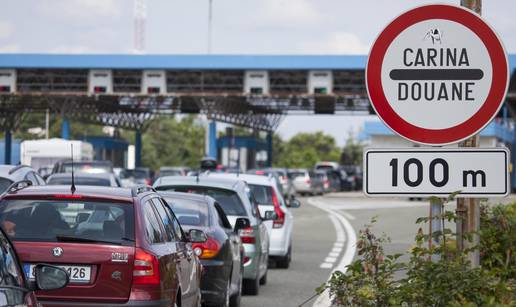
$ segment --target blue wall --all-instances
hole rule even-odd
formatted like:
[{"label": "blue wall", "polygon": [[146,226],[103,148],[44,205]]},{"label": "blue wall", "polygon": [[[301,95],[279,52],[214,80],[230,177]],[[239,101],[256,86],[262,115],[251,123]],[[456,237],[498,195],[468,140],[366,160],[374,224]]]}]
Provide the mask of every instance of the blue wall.
[{"label": "blue wall", "polygon": [[[15,165],[20,163],[20,146],[21,140],[17,139],[13,139],[12,141],[11,154],[11,165]],[[3,139],[1,140],[0,141],[0,164],[4,164],[5,150],[5,140]]]}]

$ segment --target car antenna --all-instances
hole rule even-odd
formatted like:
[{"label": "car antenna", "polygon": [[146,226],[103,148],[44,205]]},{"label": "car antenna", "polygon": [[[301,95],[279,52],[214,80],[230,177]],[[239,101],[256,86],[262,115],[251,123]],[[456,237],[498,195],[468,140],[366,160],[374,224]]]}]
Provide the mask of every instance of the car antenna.
[{"label": "car antenna", "polygon": [[73,144],[71,144],[71,162],[72,166],[71,173],[71,193],[74,194],[76,190],[74,178],[74,169],[73,152]]}]

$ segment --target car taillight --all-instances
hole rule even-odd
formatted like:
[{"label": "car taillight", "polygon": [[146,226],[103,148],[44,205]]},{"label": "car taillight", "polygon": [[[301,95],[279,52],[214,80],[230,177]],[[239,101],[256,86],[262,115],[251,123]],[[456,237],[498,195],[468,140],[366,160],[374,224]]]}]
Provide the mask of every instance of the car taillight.
[{"label": "car taillight", "polygon": [[272,200],[274,207],[274,211],[275,211],[277,215],[277,220],[276,218],[273,222],[273,228],[280,228],[284,225],[285,219],[285,214],[281,208],[280,209],[280,204],[276,193],[275,190],[272,190]]},{"label": "car taillight", "polygon": [[311,179],[310,178],[306,178],[305,181],[307,184],[311,184]]},{"label": "car taillight", "polygon": [[139,248],[136,248],[134,261],[133,274],[133,283],[137,285],[155,285],[160,284],[159,264],[157,257]]},{"label": "car taillight", "polygon": [[208,259],[212,258],[216,256],[220,250],[221,246],[219,242],[213,238],[212,237],[208,237],[206,241],[202,243],[194,243],[193,242],[192,247],[195,253],[199,258],[204,259]]},{"label": "car taillight", "polygon": [[239,234],[241,238],[242,243],[253,244],[255,243],[255,236],[254,231],[252,227],[246,227],[248,228],[244,228],[239,231]]},{"label": "car taillight", "polygon": [[151,185],[151,180],[149,179],[144,179],[145,184],[147,185]]}]

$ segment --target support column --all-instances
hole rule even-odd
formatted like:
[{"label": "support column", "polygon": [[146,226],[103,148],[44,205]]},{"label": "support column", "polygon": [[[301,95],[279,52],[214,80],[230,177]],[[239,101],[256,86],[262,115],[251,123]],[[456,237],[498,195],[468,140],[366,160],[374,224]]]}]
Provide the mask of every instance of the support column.
[{"label": "support column", "polygon": [[8,164],[7,165],[11,164],[11,160],[12,142],[12,137],[11,130],[8,128],[6,128],[5,131],[4,148],[5,149],[4,156],[4,164]]},{"label": "support column", "polygon": [[69,140],[70,138],[70,124],[68,119],[64,118],[63,118],[61,130],[61,137],[66,140]]},{"label": "support column", "polygon": [[267,132],[266,143],[267,141],[267,165],[268,167],[272,167],[273,151],[273,133],[271,132]]},{"label": "support column", "polygon": [[136,130],[135,135],[135,167],[141,167],[142,165],[141,161],[142,153],[142,137],[141,132],[140,130]]},{"label": "support column", "polygon": [[216,143],[217,139],[216,132],[216,121],[212,120],[209,124],[208,133],[208,139],[209,147],[208,156],[218,160],[217,153],[217,147]]}]

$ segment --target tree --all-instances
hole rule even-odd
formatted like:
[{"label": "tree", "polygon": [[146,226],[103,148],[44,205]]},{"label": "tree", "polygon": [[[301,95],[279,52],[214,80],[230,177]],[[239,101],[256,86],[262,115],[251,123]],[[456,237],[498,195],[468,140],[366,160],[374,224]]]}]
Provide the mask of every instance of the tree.
[{"label": "tree", "polygon": [[320,131],[313,133],[300,133],[291,138],[289,141],[284,144],[273,144],[273,146],[279,146],[278,150],[282,150],[276,155],[278,156],[275,165],[292,168],[300,167],[303,168],[311,168],[319,161],[338,161],[340,156],[340,150],[336,145],[335,139],[331,135],[327,135]]},{"label": "tree", "polygon": [[187,116],[179,120],[174,117],[167,117],[163,116],[156,119],[151,122],[148,128],[142,135],[142,161],[144,165],[155,170],[162,166],[181,166],[198,167],[200,161],[204,154],[205,142],[205,130],[203,126],[195,122],[196,116]]},{"label": "tree", "polygon": [[344,165],[362,165],[363,154],[364,146],[361,142],[356,140],[354,137],[350,136],[347,140],[340,157],[340,163]]}]

